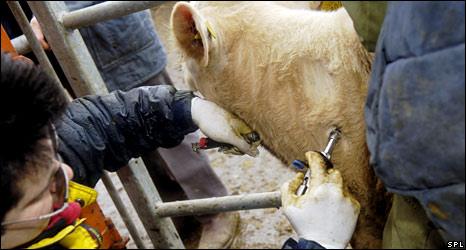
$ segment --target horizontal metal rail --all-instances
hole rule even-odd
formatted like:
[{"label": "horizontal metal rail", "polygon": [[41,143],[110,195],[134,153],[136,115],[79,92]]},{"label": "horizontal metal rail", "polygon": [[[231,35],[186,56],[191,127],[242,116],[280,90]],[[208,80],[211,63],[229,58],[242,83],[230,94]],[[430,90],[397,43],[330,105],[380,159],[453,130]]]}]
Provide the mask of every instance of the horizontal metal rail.
[{"label": "horizontal metal rail", "polygon": [[277,208],[281,207],[281,195],[279,191],[275,192],[269,192],[252,194],[238,195],[201,199],[170,202],[163,202],[156,203],[156,214],[160,217],[172,217],[192,215],[210,214],[215,213],[240,210],[245,210],[265,208]]},{"label": "horizontal metal rail", "polygon": [[162,4],[165,1],[109,1],[81,9],[69,12],[63,15],[63,20],[62,18],[63,25],[67,28],[75,29],[91,25],[99,22],[117,18],[136,12],[151,8]]},{"label": "horizontal metal rail", "polygon": [[161,218],[156,214],[156,210],[153,205],[162,202],[160,195],[153,182],[144,163],[140,158],[135,159],[131,159],[127,167],[121,168],[117,173],[121,181],[149,236],[153,244],[156,249],[183,249],[185,248],[171,218]]},{"label": "horizontal metal rail", "polygon": [[28,53],[32,51],[32,50],[28,41],[25,35],[21,35],[11,40],[13,46],[17,52],[18,54],[23,55]]},{"label": "horizontal metal rail", "polygon": [[[62,16],[62,23],[66,28],[75,29],[91,25],[103,21],[109,20],[130,14],[136,12],[155,7],[163,3],[163,1],[110,1],[66,13]],[[13,45],[19,54],[25,54],[31,51],[30,44],[23,34],[22,35],[12,40]]]}]

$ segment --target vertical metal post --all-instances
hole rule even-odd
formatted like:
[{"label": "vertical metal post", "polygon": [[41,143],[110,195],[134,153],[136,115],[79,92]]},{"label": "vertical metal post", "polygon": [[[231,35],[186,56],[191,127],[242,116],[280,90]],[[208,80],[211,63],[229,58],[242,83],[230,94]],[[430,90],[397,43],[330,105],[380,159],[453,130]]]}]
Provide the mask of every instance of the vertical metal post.
[{"label": "vertical metal post", "polygon": [[101,179],[107,190],[117,209],[129,232],[134,241],[135,245],[140,249],[147,249],[148,247],[144,245],[144,243],[141,238],[137,230],[134,222],[131,218],[129,214],[127,209],[118,193],[118,192],[113,183],[110,176],[107,171],[104,171]]},{"label": "vertical metal post", "polygon": [[[17,38],[21,39],[21,45],[28,45],[26,46],[22,46],[23,53],[19,52],[21,54],[27,53],[27,50],[31,44],[34,53],[39,61],[39,63],[48,75],[55,79],[55,81],[60,85],[60,81],[47,56],[35,35],[23,10],[17,1],[7,1],[7,3],[24,34]],[[139,235],[133,222],[129,220],[129,215],[109,176],[107,172],[104,172],[102,179],[110,195],[116,206],[126,225],[136,245],[140,248],[145,248],[140,236]]]},{"label": "vertical metal post", "polygon": [[30,41],[29,44],[38,60],[40,65],[48,75],[54,79],[57,83],[61,83],[49,60],[45,52],[40,44],[33,31],[25,14],[20,5],[17,1],[7,1],[7,3],[18,24],[28,40]]},{"label": "vertical metal post", "polygon": [[[128,163],[132,166],[120,169],[117,173],[123,183],[127,183],[124,187],[128,194],[135,208],[142,219],[142,222],[145,226],[155,248],[160,248],[164,249],[169,248],[185,248],[175,228],[171,218],[162,218],[156,215],[156,211],[155,204],[162,201],[158,192],[154,184],[150,178],[146,178],[149,174],[141,159],[133,159]],[[157,236],[162,234],[164,238]],[[153,223],[153,221],[157,221],[157,223]]]},{"label": "vertical metal post", "polygon": [[[28,1],[30,8],[42,26],[43,32],[62,67],[76,95],[81,96],[91,94],[106,94],[108,91],[90,54],[78,30],[74,30],[63,27],[62,20],[63,15],[68,12],[65,4],[61,1]],[[119,170],[118,174],[134,205],[153,243],[155,248],[185,248],[177,232],[171,219],[167,218],[163,219],[159,218],[155,215],[154,206],[150,201],[161,201],[160,197],[151,180],[141,159],[129,161],[129,168]],[[135,203],[135,201],[147,201],[145,202],[139,202]]]},{"label": "vertical metal post", "polygon": [[65,29],[61,23],[62,15],[68,11],[65,5],[62,1],[27,1],[30,7],[35,16],[42,25],[42,30],[47,40],[59,62],[76,95],[81,96],[92,94],[104,94],[108,92],[96,66],[78,30]]}]

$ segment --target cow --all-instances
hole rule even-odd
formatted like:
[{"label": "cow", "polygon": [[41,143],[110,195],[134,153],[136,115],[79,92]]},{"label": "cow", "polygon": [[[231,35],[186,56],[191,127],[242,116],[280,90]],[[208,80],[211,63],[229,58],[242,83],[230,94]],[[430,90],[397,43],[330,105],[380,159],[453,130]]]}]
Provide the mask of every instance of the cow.
[{"label": "cow", "polygon": [[238,116],[261,135],[264,146],[287,165],[296,159],[304,160],[304,153],[310,150],[324,150],[330,131],[335,128],[340,129],[342,136],[332,153],[333,166],[340,170],[349,190],[361,204],[361,211],[356,229],[351,242],[354,248],[380,248],[387,206],[384,197],[384,191],[369,164],[369,154],[366,143],[363,108],[365,103],[372,58],[361,43],[348,14],[344,8],[329,12],[318,11],[302,8],[292,8],[271,2],[205,2],[195,3],[179,2],[173,7],[170,24],[176,46],[181,51],[186,83],[194,90],[198,91],[206,98]]}]

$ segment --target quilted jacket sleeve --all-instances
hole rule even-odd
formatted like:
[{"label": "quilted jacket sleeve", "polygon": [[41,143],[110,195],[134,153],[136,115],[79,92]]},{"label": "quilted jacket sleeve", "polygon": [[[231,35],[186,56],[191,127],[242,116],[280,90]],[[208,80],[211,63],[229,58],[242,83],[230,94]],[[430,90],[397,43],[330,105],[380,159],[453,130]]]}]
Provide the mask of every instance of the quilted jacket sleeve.
[{"label": "quilted jacket sleeve", "polygon": [[74,100],[69,107],[62,118],[56,125],[59,136],[59,152],[65,162],[73,168],[75,175],[74,180],[85,185],[94,186],[99,179],[103,170],[115,171],[126,165],[130,158],[137,157],[146,152],[152,151],[158,147],[172,147],[180,144],[185,135],[198,129],[192,120],[190,109],[193,96],[192,92],[186,91],[176,91],[172,86],[156,86],[154,87],[140,87],[127,92],[116,91],[104,96],[88,96]]}]

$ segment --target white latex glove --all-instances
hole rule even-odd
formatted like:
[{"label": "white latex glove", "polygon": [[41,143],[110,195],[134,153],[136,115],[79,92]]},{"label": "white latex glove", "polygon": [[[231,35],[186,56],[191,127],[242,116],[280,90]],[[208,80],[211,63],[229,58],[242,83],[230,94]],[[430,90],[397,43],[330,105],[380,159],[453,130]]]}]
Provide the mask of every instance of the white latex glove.
[{"label": "white latex glove", "polygon": [[302,182],[304,177],[304,173],[299,173],[293,180],[282,185],[281,191],[282,199],[282,208],[285,214],[300,238],[314,241],[326,248],[331,248],[342,249],[347,246],[351,238],[355,228],[360,209],[360,205],[347,191],[344,187],[340,171],[333,169],[326,170],[323,157],[319,152],[306,152],[306,156],[311,172],[309,187],[303,196],[296,196],[296,191]]},{"label": "white latex glove", "polygon": [[224,151],[224,153],[241,154],[245,153],[251,156],[256,156],[260,153],[257,148],[260,144],[260,140],[255,142],[249,141],[246,136],[254,131],[240,119],[214,103],[197,97],[194,97],[191,102],[191,113],[193,121],[206,136],[218,142],[227,143],[236,146],[228,151]]},{"label": "white latex glove", "polygon": [[30,24],[32,29],[36,37],[39,41],[42,47],[46,50],[50,49],[50,47],[46,41],[44,36],[40,25],[37,20],[35,16],[31,19]]}]

